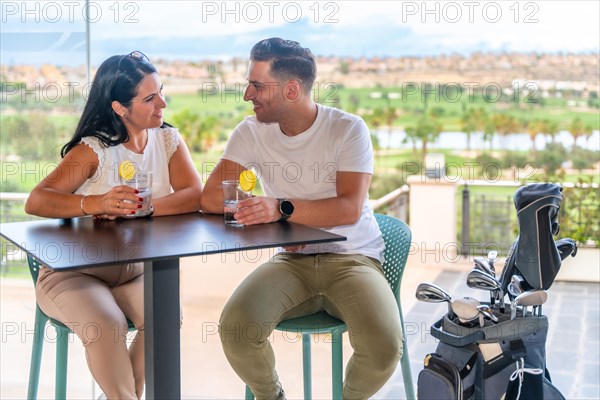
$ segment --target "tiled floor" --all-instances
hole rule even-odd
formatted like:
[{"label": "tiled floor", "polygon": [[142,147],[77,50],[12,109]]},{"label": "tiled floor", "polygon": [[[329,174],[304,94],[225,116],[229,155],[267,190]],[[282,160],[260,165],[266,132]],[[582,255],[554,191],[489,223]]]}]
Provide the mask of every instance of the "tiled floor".
[{"label": "tiled floor", "polygon": [[[243,399],[244,386],[229,366],[222,352],[216,329],[219,314],[228,295],[246,275],[269,254],[248,253],[186,258],[182,264],[182,298],[184,317],[182,332],[182,397],[188,399]],[[600,357],[599,324],[600,293],[598,284],[589,284],[556,282],[548,292],[549,298],[544,310],[550,321],[549,337],[547,342],[548,366],[556,385],[568,399],[600,399]],[[0,399],[21,399],[26,397],[35,299],[31,282],[27,280],[0,279],[0,313],[2,332],[0,344]],[[434,267],[407,268],[403,282],[402,302],[407,326],[408,342],[414,383],[422,366],[423,356],[436,348],[436,341],[428,332],[429,326],[446,311],[446,304],[418,303],[414,297],[414,289],[421,281],[431,281],[445,288],[455,297],[468,295],[483,299],[483,294],[472,291],[464,283],[469,266],[448,268]],[[297,337],[278,333],[272,339],[278,362],[278,371],[290,399],[302,398],[301,345]],[[73,337],[69,350],[68,395],[70,399],[93,399],[99,394],[89,374],[81,344]],[[313,347],[313,390],[315,399],[330,399],[330,345],[325,338],[318,338]],[[43,372],[40,384],[40,398],[53,398],[54,365],[53,330],[49,327],[43,361]],[[405,397],[401,372],[399,366],[397,372],[374,398],[379,399],[401,399]],[[348,359],[351,349],[345,336],[344,358]]]}]

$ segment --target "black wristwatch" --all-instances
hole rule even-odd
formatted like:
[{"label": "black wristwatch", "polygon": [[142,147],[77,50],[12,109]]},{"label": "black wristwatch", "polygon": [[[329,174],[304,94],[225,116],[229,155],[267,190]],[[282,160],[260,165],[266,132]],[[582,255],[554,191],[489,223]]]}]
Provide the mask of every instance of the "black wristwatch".
[{"label": "black wristwatch", "polygon": [[291,201],[290,201],[286,199],[280,198],[278,199],[279,203],[279,212],[281,213],[281,217],[278,221],[284,221],[290,218],[294,210],[294,206]]}]

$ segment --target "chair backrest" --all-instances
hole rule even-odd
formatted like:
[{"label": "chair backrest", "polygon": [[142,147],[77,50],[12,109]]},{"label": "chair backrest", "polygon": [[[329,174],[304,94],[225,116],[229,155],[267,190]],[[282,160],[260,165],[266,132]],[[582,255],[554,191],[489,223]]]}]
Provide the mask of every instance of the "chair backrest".
[{"label": "chair backrest", "polygon": [[412,235],[409,227],[402,221],[396,218],[386,215],[380,214],[374,214],[382,234],[385,245],[383,269],[384,273],[393,292],[397,299],[399,299],[400,284],[410,249]]},{"label": "chair backrest", "polygon": [[28,263],[30,271],[34,283],[34,287],[37,282],[39,271],[42,266],[37,260],[30,255],[27,255]]}]

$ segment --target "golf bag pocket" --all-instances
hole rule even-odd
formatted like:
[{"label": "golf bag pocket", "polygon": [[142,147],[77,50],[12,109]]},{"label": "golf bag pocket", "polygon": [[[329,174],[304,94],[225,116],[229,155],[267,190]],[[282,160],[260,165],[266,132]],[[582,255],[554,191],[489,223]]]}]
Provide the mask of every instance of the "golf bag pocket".
[{"label": "golf bag pocket", "polygon": [[437,400],[450,399],[455,400],[462,399],[462,386],[458,372],[455,366],[444,360],[438,355],[432,353],[427,355],[424,362],[425,366],[423,370],[419,373],[417,384],[417,397],[420,399],[426,399]]},{"label": "golf bag pocket", "polygon": [[430,353],[425,357],[424,364],[424,369],[419,373],[417,385],[417,398],[431,400],[444,400],[448,399],[457,400],[466,400],[472,398],[475,378],[473,373],[474,359],[471,364],[466,363],[462,370],[459,370],[456,364],[448,361],[440,355],[436,353]]}]

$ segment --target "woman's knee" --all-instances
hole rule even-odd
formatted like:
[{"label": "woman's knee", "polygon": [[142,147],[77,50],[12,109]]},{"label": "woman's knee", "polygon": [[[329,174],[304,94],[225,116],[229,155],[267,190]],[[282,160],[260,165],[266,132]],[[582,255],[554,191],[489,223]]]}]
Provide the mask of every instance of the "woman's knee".
[{"label": "woman's knee", "polygon": [[95,318],[91,318],[86,322],[79,323],[80,326],[74,329],[74,330],[80,338],[85,346],[87,346],[99,342],[113,342],[118,343],[124,340],[128,330],[128,324],[126,318],[122,315],[99,314]]}]

